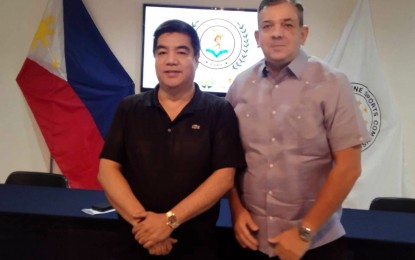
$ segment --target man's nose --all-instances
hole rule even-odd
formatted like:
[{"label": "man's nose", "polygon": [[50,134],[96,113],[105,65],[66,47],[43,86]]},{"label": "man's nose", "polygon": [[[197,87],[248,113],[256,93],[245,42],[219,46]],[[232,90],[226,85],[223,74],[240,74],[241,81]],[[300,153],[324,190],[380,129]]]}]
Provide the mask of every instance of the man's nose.
[{"label": "man's nose", "polygon": [[280,26],[275,26],[272,32],[272,37],[276,38],[280,38],[283,37],[283,28]]},{"label": "man's nose", "polygon": [[178,58],[177,60],[177,55],[174,53],[169,53],[167,56],[166,62],[168,63],[166,64],[177,64]]}]

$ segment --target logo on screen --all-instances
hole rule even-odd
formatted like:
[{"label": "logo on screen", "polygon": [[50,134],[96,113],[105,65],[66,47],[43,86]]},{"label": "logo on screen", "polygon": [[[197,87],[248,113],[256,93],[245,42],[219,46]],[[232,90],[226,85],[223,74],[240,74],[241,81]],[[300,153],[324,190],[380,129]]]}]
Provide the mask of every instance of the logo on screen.
[{"label": "logo on screen", "polygon": [[199,63],[204,66],[211,69],[223,69],[232,66],[233,69],[238,69],[245,61],[248,54],[249,40],[246,28],[245,28],[244,24],[238,22],[234,23],[227,20],[218,18],[205,21],[201,23],[199,22],[194,22],[193,26],[199,34],[201,45],[201,54],[199,59]]}]

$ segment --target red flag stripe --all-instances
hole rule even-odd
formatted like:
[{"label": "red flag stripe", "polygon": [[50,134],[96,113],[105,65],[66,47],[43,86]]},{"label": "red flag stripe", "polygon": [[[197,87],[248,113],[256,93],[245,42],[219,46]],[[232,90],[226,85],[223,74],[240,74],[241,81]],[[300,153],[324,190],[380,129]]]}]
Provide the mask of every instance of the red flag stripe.
[{"label": "red flag stripe", "polygon": [[[16,80],[18,83],[30,107],[39,126],[52,155],[62,171],[68,178],[69,183],[72,188],[102,189],[97,180],[99,157],[104,141],[90,113],[68,82],[51,73],[35,62],[28,58],[25,62]],[[77,164],[77,169],[72,166]]]}]

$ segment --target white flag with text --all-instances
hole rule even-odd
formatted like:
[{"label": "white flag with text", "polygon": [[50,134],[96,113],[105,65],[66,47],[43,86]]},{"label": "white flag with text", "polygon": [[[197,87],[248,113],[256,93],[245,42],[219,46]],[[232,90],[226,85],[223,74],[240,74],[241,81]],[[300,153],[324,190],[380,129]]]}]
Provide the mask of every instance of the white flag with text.
[{"label": "white flag with text", "polygon": [[326,58],[327,62],[347,74],[355,94],[356,100],[362,113],[372,140],[362,145],[362,174],[343,204],[347,208],[368,209],[373,198],[383,196],[393,196],[400,197],[411,192],[409,183],[414,183],[408,175],[405,179],[403,164],[403,136],[399,114],[388,84],[385,80],[378,55],[376,42],[372,23],[370,5],[368,0],[358,0],[342,34]]}]

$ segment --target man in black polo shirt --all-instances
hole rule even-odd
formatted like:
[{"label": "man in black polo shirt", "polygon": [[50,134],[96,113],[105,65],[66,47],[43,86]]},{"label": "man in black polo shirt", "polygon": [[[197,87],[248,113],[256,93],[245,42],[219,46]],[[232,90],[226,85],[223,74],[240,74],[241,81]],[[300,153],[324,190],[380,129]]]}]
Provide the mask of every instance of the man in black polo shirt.
[{"label": "man in black polo shirt", "polygon": [[154,255],[162,255],[155,259],[217,259],[215,232],[215,227],[219,212],[219,199],[233,186],[236,169],[245,167],[244,155],[240,141],[237,118],[232,107],[224,99],[201,91],[194,81],[195,72],[198,65],[200,45],[197,33],[189,24],[176,20],[169,20],[160,25],[155,31],[153,49],[156,71],[159,83],[154,90],[127,97],[120,105],[115,115],[101,155],[100,166],[98,178],[111,204],[117,211],[123,224],[122,238],[119,259],[153,259]]}]

